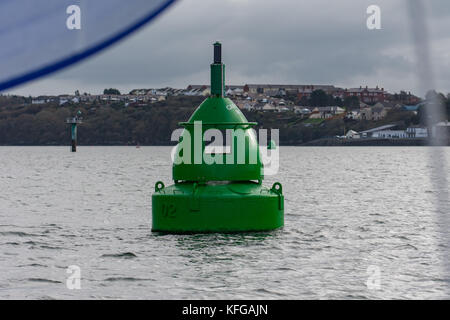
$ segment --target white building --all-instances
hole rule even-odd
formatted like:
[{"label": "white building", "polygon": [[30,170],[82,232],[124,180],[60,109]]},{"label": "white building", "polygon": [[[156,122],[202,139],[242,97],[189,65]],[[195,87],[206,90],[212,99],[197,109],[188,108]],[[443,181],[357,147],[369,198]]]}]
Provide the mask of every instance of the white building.
[{"label": "white building", "polygon": [[262,111],[276,111],[277,109],[277,108],[269,103],[265,103],[262,108]]},{"label": "white building", "polygon": [[358,110],[353,110],[349,112],[348,111],[345,117],[348,119],[357,120],[361,119],[360,118],[360,111]]},{"label": "white building", "polygon": [[417,127],[408,127],[406,131],[407,134],[409,138],[427,138],[428,136],[428,132],[427,128]]},{"label": "white building", "polygon": [[280,107],[280,105],[277,107],[277,111],[280,112],[286,112],[290,110],[288,107],[281,105]]},{"label": "white building", "polygon": [[357,132],[353,130],[350,130],[346,133],[345,138],[350,139],[358,139],[360,138],[360,134]]},{"label": "white building", "polygon": [[345,109],[342,108],[337,106],[330,106],[328,107],[315,107],[312,111],[310,118],[327,119],[339,114],[345,113]]},{"label": "white building", "polygon": [[372,136],[374,138],[408,138],[408,135],[406,131],[404,130],[381,130],[373,133]]},{"label": "white building", "polygon": [[32,99],[32,104],[43,104],[47,102],[45,99]]}]

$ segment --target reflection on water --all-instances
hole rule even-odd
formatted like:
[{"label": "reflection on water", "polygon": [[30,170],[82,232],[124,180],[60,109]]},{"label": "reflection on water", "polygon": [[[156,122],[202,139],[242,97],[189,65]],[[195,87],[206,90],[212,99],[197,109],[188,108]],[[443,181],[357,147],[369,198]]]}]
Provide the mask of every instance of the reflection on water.
[{"label": "reflection on water", "polygon": [[224,246],[238,246],[261,245],[268,244],[268,240],[277,239],[282,232],[282,229],[268,232],[242,233],[222,233],[218,234],[212,233],[196,234],[180,236],[176,239],[181,249],[186,249],[190,250],[201,251],[204,249],[217,249]]}]

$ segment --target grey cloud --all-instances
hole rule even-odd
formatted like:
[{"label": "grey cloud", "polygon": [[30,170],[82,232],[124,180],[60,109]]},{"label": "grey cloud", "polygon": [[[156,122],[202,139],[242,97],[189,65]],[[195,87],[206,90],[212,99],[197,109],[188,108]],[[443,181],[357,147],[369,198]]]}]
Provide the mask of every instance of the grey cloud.
[{"label": "grey cloud", "polygon": [[[355,79],[368,79],[368,85],[389,83],[391,87],[385,87],[393,92],[401,89],[414,90],[417,86],[413,79],[405,80],[405,74],[411,74],[415,67],[408,57],[412,55],[410,28],[404,1],[380,0],[375,1],[355,0],[326,1],[322,0],[279,0],[275,1],[245,0],[212,1],[208,0],[181,0],[170,10],[142,30],[108,50],[76,66],[56,74],[45,80],[15,90],[20,92],[45,90],[50,80],[60,83],[61,87],[79,85],[82,90],[92,92],[101,88],[114,86],[123,89],[164,86],[185,87],[191,82],[207,83],[212,53],[211,44],[217,40],[222,41],[227,72],[228,83],[263,82],[304,83],[323,83],[344,86],[358,86],[366,83],[354,83]],[[448,31],[443,31],[443,27],[450,31],[450,2],[437,0],[430,3],[431,24],[440,28],[434,35],[439,45],[448,46]],[[369,31],[366,27],[366,9],[371,3],[381,6],[382,30]],[[450,88],[449,72],[439,72],[442,88]],[[436,64],[449,65],[448,56],[440,54]],[[376,78],[381,75],[389,78]]]}]

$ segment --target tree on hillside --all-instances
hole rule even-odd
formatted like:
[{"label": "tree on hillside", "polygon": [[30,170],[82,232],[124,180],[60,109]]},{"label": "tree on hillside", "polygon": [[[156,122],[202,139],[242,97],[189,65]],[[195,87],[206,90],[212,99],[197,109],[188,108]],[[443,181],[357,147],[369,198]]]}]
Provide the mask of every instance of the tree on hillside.
[{"label": "tree on hillside", "polygon": [[335,105],[341,107],[343,106],[343,100],[339,97],[335,97],[337,98],[333,98],[334,104]]},{"label": "tree on hillside", "polygon": [[121,94],[119,90],[114,88],[110,88],[108,89],[104,89],[103,94],[118,95],[120,95]]},{"label": "tree on hillside", "polygon": [[327,106],[329,99],[329,98],[325,91],[321,90],[315,90],[311,93],[310,100],[310,105],[313,106],[318,106],[322,107]]},{"label": "tree on hillside", "polygon": [[304,106],[309,106],[310,101],[309,100],[306,96],[302,96],[300,100],[298,102],[299,105]]},{"label": "tree on hillside", "polygon": [[351,110],[358,109],[360,106],[360,102],[358,97],[356,96],[348,96],[344,98],[343,105],[347,110]]}]

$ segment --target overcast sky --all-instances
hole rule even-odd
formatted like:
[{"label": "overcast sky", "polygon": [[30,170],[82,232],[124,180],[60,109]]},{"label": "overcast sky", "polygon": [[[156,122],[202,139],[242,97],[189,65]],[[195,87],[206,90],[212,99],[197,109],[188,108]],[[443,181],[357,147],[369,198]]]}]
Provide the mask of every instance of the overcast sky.
[{"label": "overcast sky", "polygon": [[[281,84],[331,84],[342,87],[379,86],[393,92],[403,89],[421,95],[418,85],[406,0],[251,0],[181,0],[154,21],[112,47],[74,66],[41,79],[13,89],[8,92],[26,95],[73,93],[76,89],[94,94],[102,92],[104,88],[114,87],[125,93],[134,88],[171,87],[184,88],[189,84],[209,84],[209,65],[212,61],[212,43],[218,39],[223,45],[223,60],[226,65],[227,84],[264,83]],[[434,66],[438,89],[446,93],[450,91],[450,0],[432,0],[428,10]],[[381,30],[368,30],[366,26],[367,8],[371,3],[381,7]]]}]

